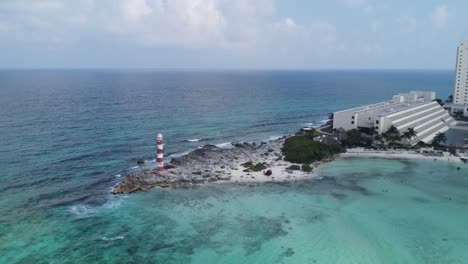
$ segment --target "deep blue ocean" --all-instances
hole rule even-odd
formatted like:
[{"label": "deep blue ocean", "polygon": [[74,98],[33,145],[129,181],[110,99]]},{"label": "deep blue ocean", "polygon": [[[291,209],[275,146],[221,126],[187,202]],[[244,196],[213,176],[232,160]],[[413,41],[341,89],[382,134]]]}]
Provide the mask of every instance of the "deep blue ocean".
[{"label": "deep blue ocean", "polygon": [[[127,173],[138,169],[136,161],[143,158],[151,163],[154,158],[156,133],[164,133],[166,158],[191,150],[208,143],[218,144],[241,141],[263,141],[296,131],[305,125],[319,125],[335,110],[386,100],[396,93],[412,90],[435,90],[439,98],[445,99],[452,91],[454,73],[450,71],[174,71],[152,70],[2,70],[0,74],[0,250],[0,263],[63,263],[120,262],[105,255],[107,250],[127,252],[125,256],[141,261],[196,262],[200,259],[190,257],[194,249],[178,248],[159,256],[157,247],[152,254],[133,245],[138,239],[134,236],[132,247],[124,242],[130,235],[144,231],[134,229],[131,223],[139,224],[137,201],[148,195],[158,207],[158,199],[169,199],[168,203],[174,203],[174,196],[184,200],[191,195],[181,190],[152,190],[146,193],[132,194],[121,202],[110,194],[111,189]],[[124,221],[114,235],[96,234],[117,221]],[[120,218],[108,212],[99,212],[103,208],[118,210]],[[122,214],[130,211],[135,219],[126,219]],[[243,187],[231,185],[228,190],[241,193],[246,191],[232,190]],[[168,221],[169,215],[161,216],[156,209],[155,216]],[[204,244],[203,237],[194,237],[194,242]],[[93,247],[91,251],[75,249],[78,243],[80,248]],[[160,235],[154,241],[171,240]],[[93,233],[104,240],[96,242]],[[99,248],[95,243],[109,243]],[[246,228],[253,228],[246,219]],[[160,244],[162,251],[168,247]]]}]

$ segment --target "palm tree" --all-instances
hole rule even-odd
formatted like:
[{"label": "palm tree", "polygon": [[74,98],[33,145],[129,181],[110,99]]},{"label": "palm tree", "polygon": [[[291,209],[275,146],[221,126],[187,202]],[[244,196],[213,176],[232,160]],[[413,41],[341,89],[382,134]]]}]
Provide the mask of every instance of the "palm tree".
[{"label": "palm tree", "polygon": [[377,134],[376,136],[375,134],[374,141],[381,143],[383,139],[383,137],[381,135]]},{"label": "palm tree", "polygon": [[446,142],[447,138],[445,134],[446,133],[439,133],[437,134],[436,134],[432,142],[434,146],[439,146],[440,144],[441,143]]},{"label": "palm tree", "polygon": [[408,142],[406,143],[410,143],[413,138],[417,135],[417,133],[414,129],[414,128],[409,127],[411,128],[409,128],[403,133],[402,138],[403,138]]},{"label": "palm tree", "polygon": [[384,134],[383,132],[383,136],[386,141],[390,142],[390,144],[394,143],[399,140],[401,139],[400,131],[393,125],[388,128],[388,129]]},{"label": "palm tree", "polygon": [[378,129],[373,126],[370,129],[370,133],[372,137],[372,142],[373,144],[376,140],[376,137],[379,136],[378,133]]},{"label": "palm tree", "polygon": [[453,101],[453,95],[450,95],[446,100],[445,102],[448,103],[452,103]]}]

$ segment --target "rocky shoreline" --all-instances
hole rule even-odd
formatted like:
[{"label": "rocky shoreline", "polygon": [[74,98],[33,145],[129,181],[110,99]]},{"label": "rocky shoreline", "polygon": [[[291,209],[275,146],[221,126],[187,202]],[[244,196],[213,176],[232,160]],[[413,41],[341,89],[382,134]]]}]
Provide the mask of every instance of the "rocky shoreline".
[{"label": "rocky shoreline", "polygon": [[[211,145],[206,145],[185,155],[177,158],[173,158],[171,162],[165,166],[166,171],[159,173],[155,170],[147,170],[137,173],[126,175],[123,181],[113,188],[113,194],[124,194],[140,190],[144,191],[154,187],[170,187],[182,185],[187,185],[202,184],[207,182],[226,181],[261,181],[292,180],[311,176],[310,172],[304,172],[291,169],[292,163],[284,161],[281,153],[281,149],[286,137],[276,140],[268,142],[256,143],[241,143],[233,144],[233,148],[222,148]],[[264,170],[260,171],[252,171],[243,166],[246,162],[251,162],[254,164],[263,164]],[[267,171],[268,169],[270,173],[263,173]]]}]

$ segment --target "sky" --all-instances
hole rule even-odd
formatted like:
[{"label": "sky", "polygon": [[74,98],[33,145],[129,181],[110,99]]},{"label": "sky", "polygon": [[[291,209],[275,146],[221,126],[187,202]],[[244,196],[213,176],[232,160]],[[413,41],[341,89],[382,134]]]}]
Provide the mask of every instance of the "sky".
[{"label": "sky", "polygon": [[205,69],[454,69],[458,42],[468,38],[468,0],[437,1],[433,0],[330,0],[324,1],[306,0],[74,0],[0,0],[0,68],[122,68]]}]

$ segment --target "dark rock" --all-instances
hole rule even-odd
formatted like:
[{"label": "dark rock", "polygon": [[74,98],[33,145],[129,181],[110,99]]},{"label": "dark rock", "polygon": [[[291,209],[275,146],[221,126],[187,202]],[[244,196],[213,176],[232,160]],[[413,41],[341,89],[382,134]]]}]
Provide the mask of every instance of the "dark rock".
[{"label": "dark rock", "polygon": [[292,165],[287,168],[289,170],[301,170],[301,169],[300,165]]},{"label": "dark rock", "polygon": [[145,160],[139,159],[141,160],[137,160],[137,164],[144,164],[145,162]]},{"label": "dark rock", "polygon": [[271,176],[272,175],[272,171],[269,169],[265,171],[264,174],[266,176]]},{"label": "dark rock", "polygon": [[165,167],[164,168],[167,170],[175,168],[175,166],[171,164],[167,164],[163,166]]}]

